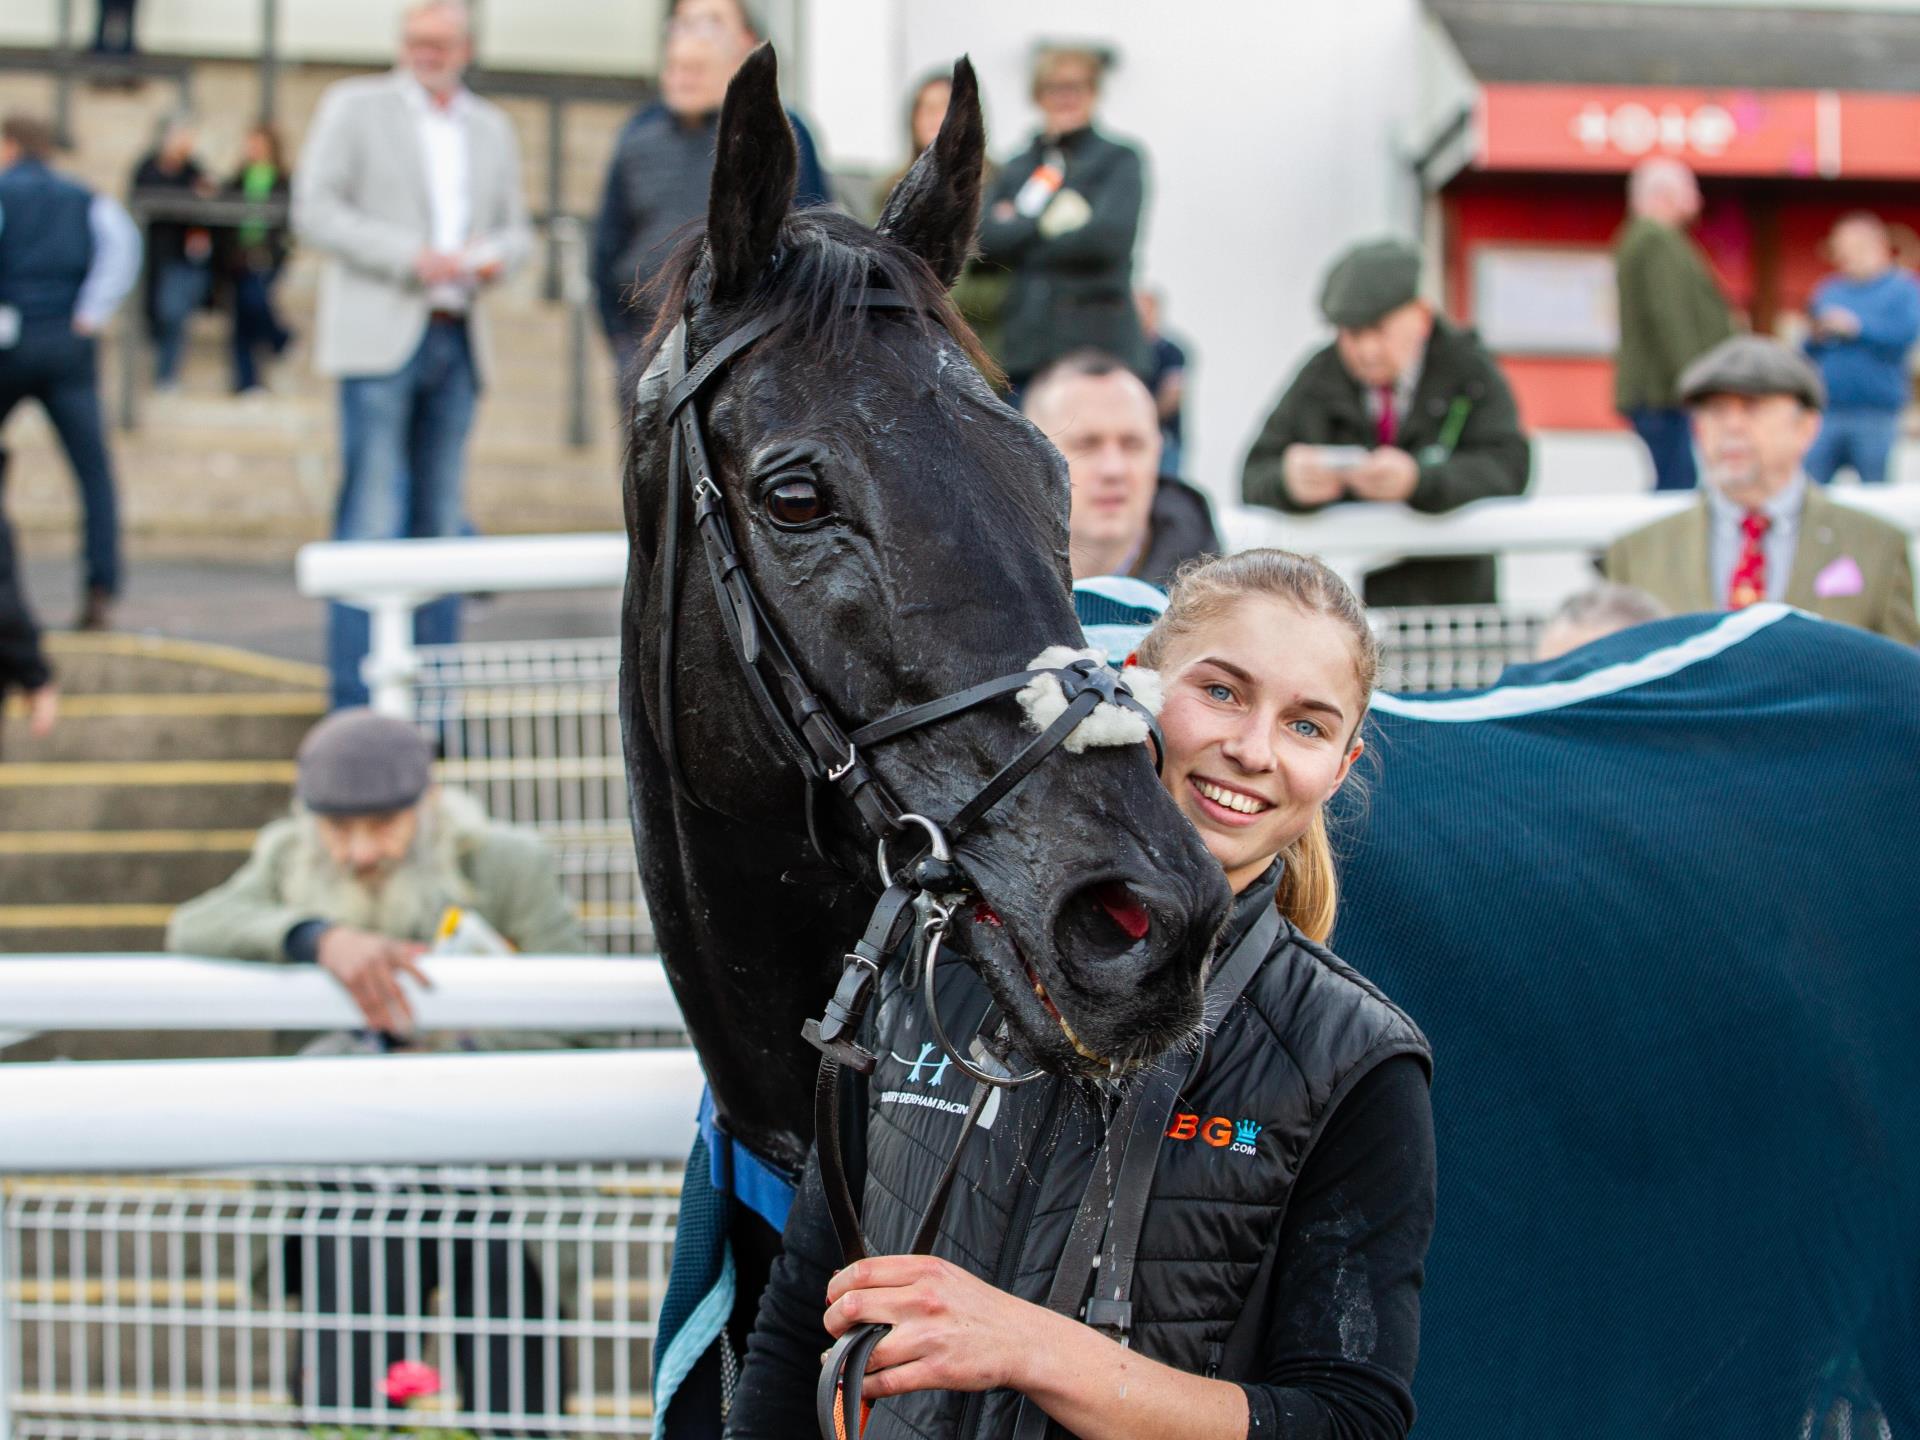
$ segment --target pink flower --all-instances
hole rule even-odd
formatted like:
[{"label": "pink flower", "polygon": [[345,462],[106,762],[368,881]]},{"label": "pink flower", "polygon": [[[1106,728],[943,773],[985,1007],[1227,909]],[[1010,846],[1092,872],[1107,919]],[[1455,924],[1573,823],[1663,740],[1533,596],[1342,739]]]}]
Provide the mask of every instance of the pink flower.
[{"label": "pink flower", "polygon": [[437,1394],[441,1388],[441,1379],[435,1367],[413,1360],[399,1360],[390,1365],[383,1387],[387,1399],[393,1404],[403,1406],[415,1399]]}]

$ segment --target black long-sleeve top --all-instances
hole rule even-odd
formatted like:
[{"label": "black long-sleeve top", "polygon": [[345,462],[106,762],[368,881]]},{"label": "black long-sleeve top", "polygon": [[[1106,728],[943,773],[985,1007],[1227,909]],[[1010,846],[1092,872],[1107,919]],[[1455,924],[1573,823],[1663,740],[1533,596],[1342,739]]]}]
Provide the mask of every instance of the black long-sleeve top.
[{"label": "black long-sleeve top", "polygon": [[[20,583],[12,528],[0,503],[0,699],[12,687],[31,692],[42,688],[53,676],[41,647],[39,630],[30,611]],[[4,478],[8,454],[0,449],[0,496],[4,496]]]},{"label": "black long-sleeve top", "polygon": [[[1384,1061],[1364,1076],[1334,1110],[1294,1184],[1264,1310],[1268,1322],[1257,1375],[1243,1385],[1249,1408],[1248,1436],[1270,1440],[1402,1440],[1414,1421],[1411,1383],[1418,1351],[1420,1288],[1434,1220],[1435,1148],[1427,1081],[1421,1060],[1407,1054]],[[727,1432],[731,1440],[786,1440],[813,1434],[813,1404],[821,1354],[831,1343],[822,1323],[827,1283],[840,1261],[815,1162],[810,1162],[785,1233],[785,1249],[765,1294]]]}]

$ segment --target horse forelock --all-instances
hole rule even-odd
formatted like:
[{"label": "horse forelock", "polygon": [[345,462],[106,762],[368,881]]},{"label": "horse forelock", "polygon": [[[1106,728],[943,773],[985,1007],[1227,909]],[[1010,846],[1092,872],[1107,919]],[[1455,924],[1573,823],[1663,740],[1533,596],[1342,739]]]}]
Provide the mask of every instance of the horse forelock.
[{"label": "horse forelock", "polygon": [[944,331],[983,375],[997,381],[1001,374],[927,263],[904,246],[843,213],[822,207],[792,210],[782,224],[776,251],[755,289],[738,304],[716,310],[708,301],[704,225],[690,226],[646,290],[656,318],[642,346],[642,368],[649,366],[680,317],[688,317],[696,346],[709,344],[749,316],[773,315],[771,338],[805,344],[830,360],[852,355],[868,333],[861,306],[870,290],[890,289],[912,302],[908,317],[931,337]]}]

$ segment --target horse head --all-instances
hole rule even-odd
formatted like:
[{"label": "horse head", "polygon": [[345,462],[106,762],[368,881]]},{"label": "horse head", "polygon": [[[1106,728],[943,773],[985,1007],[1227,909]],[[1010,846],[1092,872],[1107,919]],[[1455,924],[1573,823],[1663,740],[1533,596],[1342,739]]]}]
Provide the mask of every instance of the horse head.
[{"label": "horse head", "polygon": [[[985,139],[973,71],[962,59],[941,133],[896,188],[874,230],[830,209],[793,209],[796,156],[769,49],[762,47],[733,80],[721,115],[706,231],[678,248],[660,280],[661,330],[683,319],[690,366],[750,322],[771,326],[696,397],[714,487],[768,625],[845,730],[1028,666],[1047,646],[1083,644],[1068,589],[1065,462],[1033,426],[999,400],[980,372],[985,359],[946,295],[967,256],[979,207]],[[852,806],[828,792],[819,811],[820,847],[862,884],[778,883],[810,857],[802,779],[746,682],[693,532],[686,487],[669,484],[669,350],[656,332],[636,390],[625,502],[633,555],[626,599],[623,705],[643,865],[669,971],[708,1065],[752,1034],[778,1035],[795,1128],[806,1126],[802,1017],[819,1011],[874,892],[874,838]],[[1160,786],[1145,746],[1054,752],[957,842],[954,857],[984,904],[956,917],[956,934],[1004,1011],[1020,1054],[1057,1074],[1134,1065],[1197,1030],[1204,968],[1229,900],[1220,869]],[[862,756],[907,809],[945,823],[1034,735],[1010,695],[876,746]],[[740,1113],[751,1100],[713,1075],[721,1112],[745,1135],[781,1128]],[[655,683],[666,628],[671,628],[670,684]],[[862,303],[876,289],[907,300],[890,309]],[[680,557],[671,574],[661,558],[676,525]],[[673,786],[673,755],[690,796]]]}]

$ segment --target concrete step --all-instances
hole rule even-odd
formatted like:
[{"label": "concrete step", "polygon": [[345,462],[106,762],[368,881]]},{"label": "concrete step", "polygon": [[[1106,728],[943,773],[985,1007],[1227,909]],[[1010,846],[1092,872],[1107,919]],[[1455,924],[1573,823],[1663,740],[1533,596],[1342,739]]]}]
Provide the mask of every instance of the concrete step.
[{"label": "concrete step", "polygon": [[222,883],[242,865],[255,839],[252,830],[156,831],[8,831],[0,834],[0,902],[15,911],[29,907],[96,903],[158,905],[176,905]]},{"label": "concrete step", "polygon": [[[68,697],[156,692],[174,695],[294,694],[306,700],[323,692],[328,679],[323,668],[219,645],[149,635],[54,632],[47,635],[45,644],[59,670],[63,690]],[[9,736],[9,744],[25,742],[19,734]]]},{"label": "concrete step", "polygon": [[243,758],[282,759],[292,755],[309,728],[326,712],[326,701],[319,692],[264,693],[241,695],[205,694],[70,694],[63,703],[59,722],[50,735],[36,739],[20,723],[25,708],[17,698],[10,705],[5,756],[9,763],[38,763],[100,759],[175,760]]},{"label": "concrete step", "polygon": [[[291,1054],[297,1050],[301,1038],[280,1036],[268,1031],[147,1031],[91,1032],[52,1031],[42,1033],[0,1051],[0,1063],[36,1063],[50,1061],[83,1061],[253,1058]],[[70,953],[65,950],[44,953]]]},{"label": "concrete step", "polygon": [[[258,559],[288,558],[299,545],[326,537],[331,529],[339,474],[326,454],[312,451],[241,462],[230,456],[155,457],[142,465],[142,486],[126,492],[122,513],[123,534],[134,553],[155,544],[175,556],[222,558],[243,543]],[[531,449],[524,458],[473,458],[467,477],[468,512],[483,534],[528,534],[619,530],[622,525],[618,452],[610,446],[581,460],[577,451]],[[31,541],[70,546],[78,512],[64,472],[48,465],[37,474],[21,464],[22,481],[8,499],[18,530]]]},{"label": "concrete step", "polygon": [[[59,762],[0,765],[0,822],[10,831],[137,830],[232,830],[256,828],[288,810],[295,767],[289,759],[278,761]],[[164,924],[164,917],[138,921],[137,929]]]},{"label": "concrete step", "polygon": [[59,906],[15,906],[0,904],[0,954],[100,953],[104,954],[157,952],[164,948],[164,929],[173,906],[76,904]]}]

